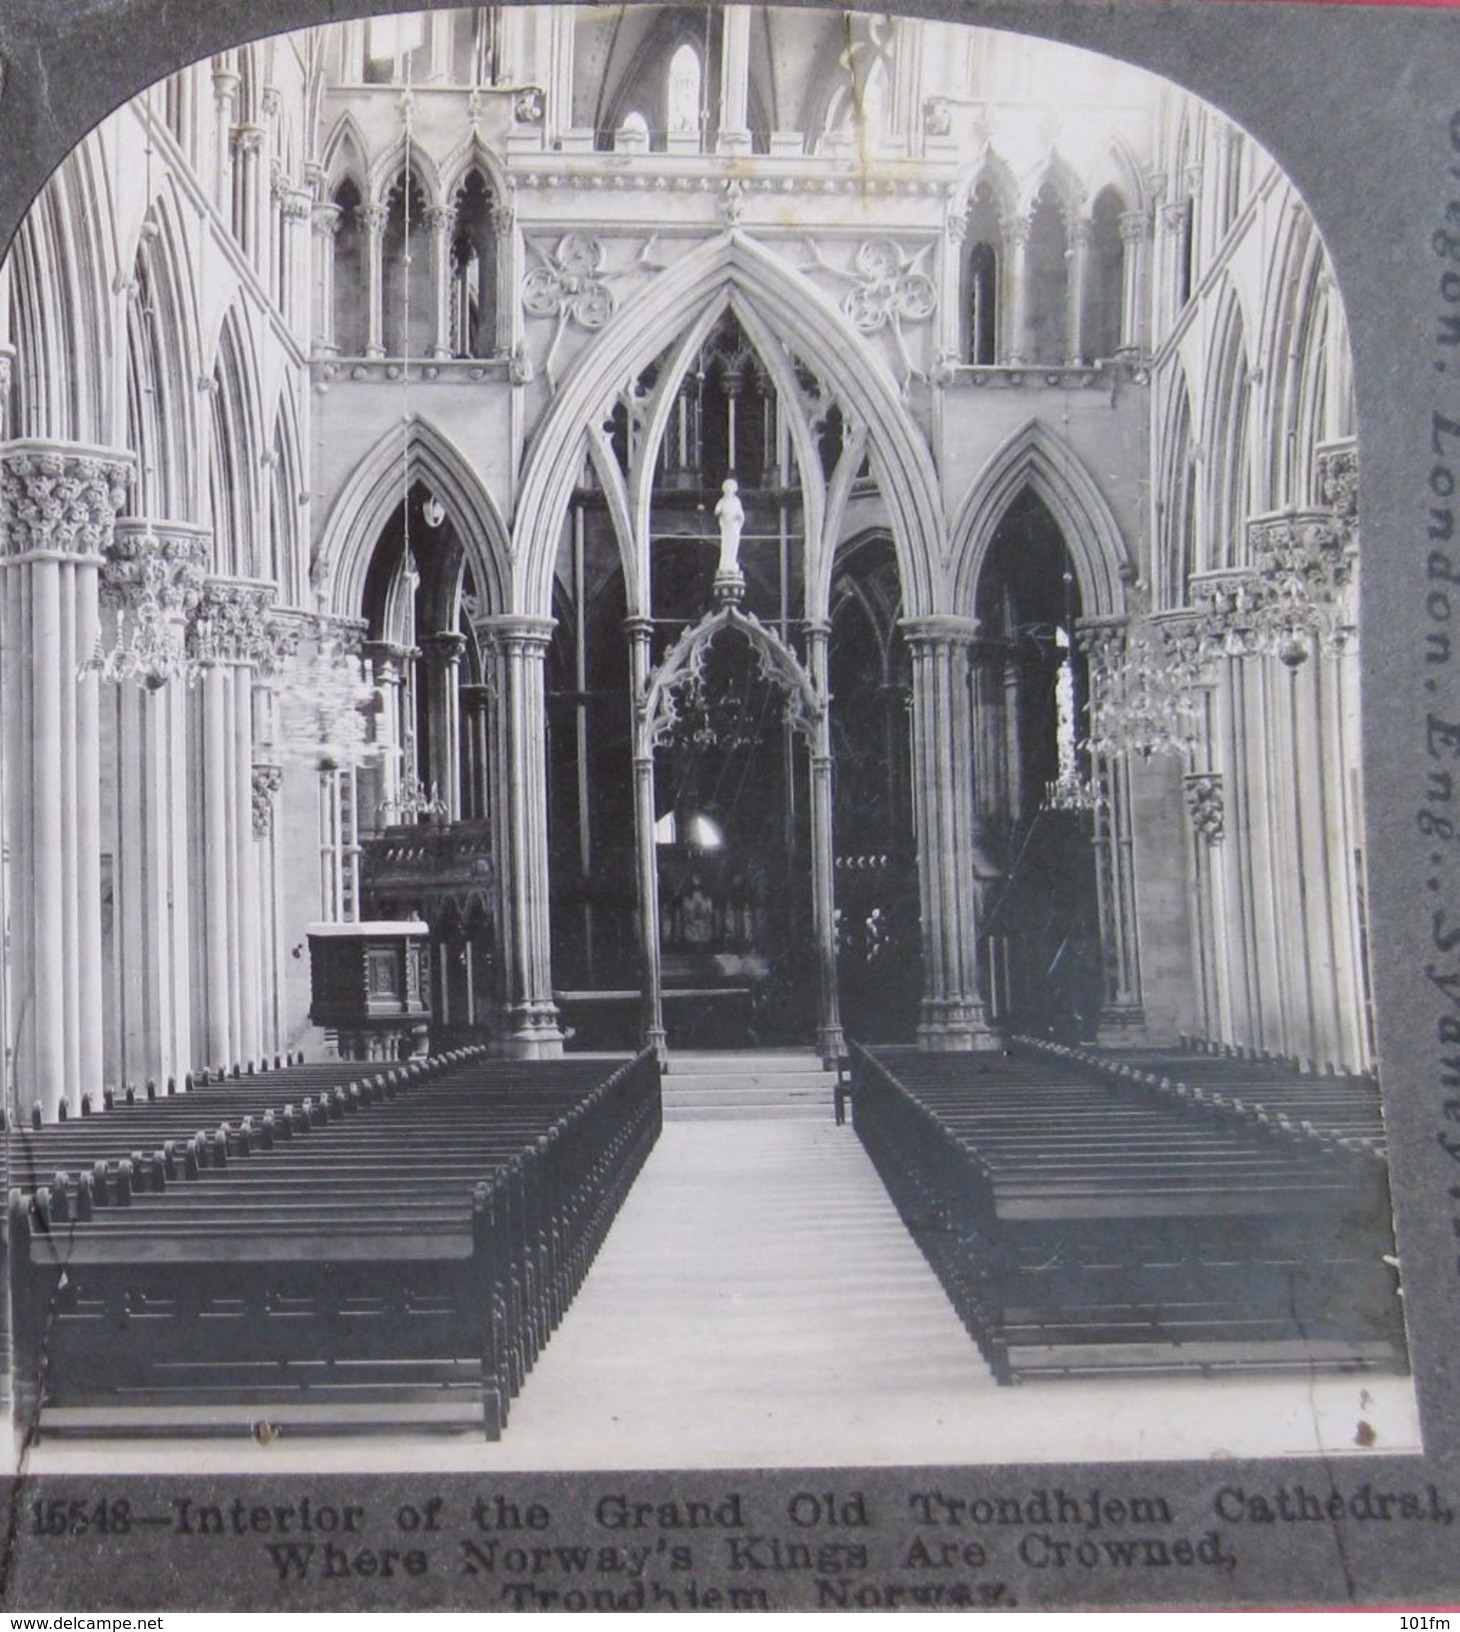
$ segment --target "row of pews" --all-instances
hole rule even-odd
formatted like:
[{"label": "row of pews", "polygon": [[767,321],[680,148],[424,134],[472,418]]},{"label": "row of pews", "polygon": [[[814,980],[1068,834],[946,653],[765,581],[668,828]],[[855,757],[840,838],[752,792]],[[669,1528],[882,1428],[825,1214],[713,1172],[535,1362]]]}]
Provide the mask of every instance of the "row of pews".
[{"label": "row of pews", "polygon": [[1378,1087],[1362,1078],[1370,1103],[1360,1109],[1361,1089],[1251,1061],[1190,1058],[1197,1087],[1155,1056],[1135,1068],[1124,1058],[1061,1047],[1018,1046],[1008,1055],[943,1055],[852,1045],[853,1124],[899,1210],[999,1382],[1051,1375],[1295,1367],[1404,1369],[1386,1168],[1375,1152]]},{"label": "row of pews", "polygon": [[283,1423],[323,1432],[398,1425],[455,1427],[477,1421],[488,1439],[499,1438],[512,1400],[581,1283],[660,1127],[659,1069],[651,1053],[621,1061],[510,1062],[463,1049],[399,1065],[297,1064],[10,1135],[8,1226],[16,1415],[29,1434],[234,1431],[253,1422],[270,1435]]}]

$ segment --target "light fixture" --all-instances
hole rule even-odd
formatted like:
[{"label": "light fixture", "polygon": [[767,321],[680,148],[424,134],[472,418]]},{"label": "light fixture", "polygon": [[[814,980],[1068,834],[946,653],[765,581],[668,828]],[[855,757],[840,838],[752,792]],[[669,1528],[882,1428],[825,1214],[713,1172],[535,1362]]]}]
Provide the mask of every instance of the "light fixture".
[{"label": "light fixture", "polygon": [[1104,623],[1084,632],[1090,659],[1090,735],[1083,746],[1105,759],[1136,757],[1144,761],[1156,756],[1191,754],[1200,739],[1200,711],[1197,691],[1204,662],[1188,621],[1155,619],[1139,614],[1127,627]]},{"label": "light fixture", "polygon": [[389,825],[415,825],[423,820],[432,821],[443,819],[448,813],[448,806],[440,795],[438,785],[433,783],[428,794],[419,777],[413,777],[403,785],[396,796],[382,800],[377,807],[377,818]]},{"label": "light fixture", "polygon": [[118,526],[100,572],[100,599],[115,610],[117,627],[109,650],[98,633],[95,649],[78,671],[78,679],[91,672],[113,683],[133,683],[154,691],[174,680],[196,681],[203,665],[189,648],[188,623],[202,599],[207,565],[207,541],[200,535],[169,529],[160,535],[149,521],[140,527]]},{"label": "light fixture", "polygon": [[1047,783],[1041,809],[1046,812],[1082,813],[1096,809],[1100,803],[1087,775],[1082,774],[1077,755],[1077,718],[1073,645],[1071,635],[1074,626],[1073,603],[1073,574],[1067,569],[1063,575],[1065,602],[1065,622],[1054,630],[1055,645],[1061,656],[1055,681],[1056,731],[1058,773],[1056,779]]},{"label": "light fixture", "polygon": [[352,649],[348,638],[323,619],[316,622],[316,648],[310,659],[291,668],[276,684],[281,754],[321,772],[358,768],[378,761],[382,749],[373,739],[371,719],[379,701],[377,690],[368,677],[363,659]]}]

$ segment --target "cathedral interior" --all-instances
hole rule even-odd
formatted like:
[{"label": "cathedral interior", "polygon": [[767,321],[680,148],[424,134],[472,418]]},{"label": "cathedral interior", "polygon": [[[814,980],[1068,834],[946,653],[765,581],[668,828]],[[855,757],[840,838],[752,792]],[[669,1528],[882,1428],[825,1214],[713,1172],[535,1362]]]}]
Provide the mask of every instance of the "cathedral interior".
[{"label": "cathedral interior", "polygon": [[[1359,784],[1356,419],[1343,303],[1313,219],[1278,164],[1220,112],[1141,70],[1048,41],[913,17],[767,6],[484,6],[341,22],[243,45],[179,72],[108,117],[49,180],[0,268],[0,554],[5,950],[1,988],[8,1126],[37,1132],[299,1059],[404,1062],[455,1050],[494,1062],[707,1051],[807,1051],[831,1069],[858,1045],[946,1074],[1026,1048],[1221,1059],[1368,1086],[1377,1123]],[[365,947],[364,993],[331,986],[331,949]]]}]

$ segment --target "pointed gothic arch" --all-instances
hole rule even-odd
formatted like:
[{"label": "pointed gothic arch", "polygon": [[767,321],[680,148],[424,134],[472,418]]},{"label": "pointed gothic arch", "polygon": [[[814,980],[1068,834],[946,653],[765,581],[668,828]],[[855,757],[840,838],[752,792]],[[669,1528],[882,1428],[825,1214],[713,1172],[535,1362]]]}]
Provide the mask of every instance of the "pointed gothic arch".
[{"label": "pointed gothic arch", "polygon": [[[941,611],[944,522],[936,504],[937,478],[928,447],[907,410],[889,370],[871,354],[823,292],[766,247],[733,230],[683,257],[630,302],[576,361],[561,384],[528,459],[515,514],[513,542],[514,595],[519,611],[548,616],[553,564],[561,522],[581,460],[581,428],[603,419],[622,384],[662,352],[665,332],[680,333],[723,291],[732,290],[778,340],[806,359],[868,431],[871,459],[889,508],[910,614]],[[797,299],[787,299],[787,284],[795,285]]]},{"label": "pointed gothic arch", "polygon": [[959,506],[951,529],[952,607],[972,608],[986,555],[1005,512],[1022,490],[1029,489],[1039,497],[1061,528],[1075,571],[1086,616],[1113,616],[1124,610],[1123,574],[1132,560],[1119,524],[1089,470],[1057,433],[1033,419],[1001,444],[977,476]]},{"label": "pointed gothic arch", "polygon": [[508,531],[497,504],[462,451],[431,422],[415,414],[402,432],[394,428],[378,441],[355,468],[320,535],[311,571],[321,610],[351,617],[362,603],[370,561],[379,535],[411,484],[424,481],[445,507],[464,545],[476,584],[489,612],[508,608]]}]

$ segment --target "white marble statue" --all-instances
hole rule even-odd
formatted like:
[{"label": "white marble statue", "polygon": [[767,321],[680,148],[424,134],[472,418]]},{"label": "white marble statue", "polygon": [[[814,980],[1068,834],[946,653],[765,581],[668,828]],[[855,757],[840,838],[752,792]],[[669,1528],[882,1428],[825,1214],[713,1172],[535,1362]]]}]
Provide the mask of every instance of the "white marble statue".
[{"label": "white marble statue", "polygon": [[720,554],[716,576],[720,580],[739,579],[741,575],[738,557],[745,512],[738,496],[738,482],[733,478],[727,478],[722,485],[722,496],[715,506],[714,513],[720,528]]}]

